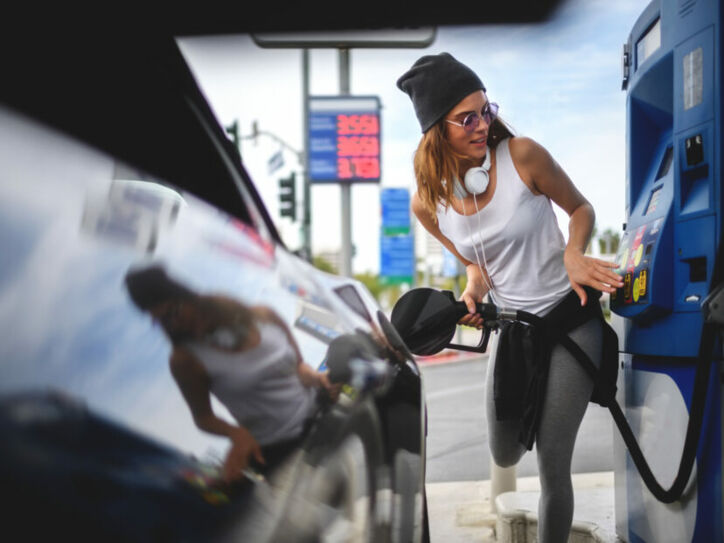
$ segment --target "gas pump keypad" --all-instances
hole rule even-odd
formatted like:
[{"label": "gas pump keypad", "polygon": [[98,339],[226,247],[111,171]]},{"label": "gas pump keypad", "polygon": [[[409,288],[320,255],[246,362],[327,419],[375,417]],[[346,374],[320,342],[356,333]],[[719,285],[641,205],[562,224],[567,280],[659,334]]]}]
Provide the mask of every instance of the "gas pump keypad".
[{"label": "gas pump keypad", "polygon": [[625,273],[624,278],[623,297],[625,301],[629,301],[631,299],[632,287],[632,273]]},{"label": "gas pump keypad", "polygon": [[612,307],[619,308],[639,304],[643,304],[649,301],[650,272],[654,250],[660,234],[663,219],[659,218],[649,223],[639,226],[635,231],[633,237],[626,232],[621,242],[616,263],[618,264],[617,272],[623,276],[624,285],[611,296]]},{"label": "gas pump keypad", "polygon": [[640,278],[640,296],[642,297],[646,295],[647,289],[648,272],[648,268],[644,268],[640,273],[639,280]]}]

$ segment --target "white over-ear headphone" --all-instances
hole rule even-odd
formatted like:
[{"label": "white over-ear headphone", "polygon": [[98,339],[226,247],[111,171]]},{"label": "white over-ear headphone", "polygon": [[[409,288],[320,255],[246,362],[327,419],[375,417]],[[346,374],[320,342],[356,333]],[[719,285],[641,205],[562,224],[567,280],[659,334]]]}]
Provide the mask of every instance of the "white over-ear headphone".
[{"label": "white over-ear headphone", "polygon": [[488,151],[481,167],[475,167],[471,168],[465,173],[464,180],[464,186],[468,193],[472,195],[476,195],[485,192],[489,184],[489,172],[491,163],[490,154]]},{"label": "white over-ear headphone", "polygon": [[[465,188],[470,195],[475,195],[483,193],[487,189],[489,182],[489,172],[491,160],[488,152],[481,167],[475,167],[468,170],[464,177]],[[478,223],[478,236],[480,241],[482,256],[482,263],[474,242],[472,233],[469,223],[465,221],[468,228],[471,242],[476,258],[479,270],[484,281],[495,302],[495,290],[492,284],[492,280],[489,282],[483,269],[483,262],[485,265],[485,270],[488,270],[483,240],[481,231],[480,216],[480,210],[478,209],[477,200],[473,198],[475,206]],[[461,199],[463,210],[463,215],[466,215],[465,206],[464,195],[455,194]],[[456,184],[455,188],[458,189],[459,182],[456,178]],[[460,186],[460,192],[464,192]]]}]

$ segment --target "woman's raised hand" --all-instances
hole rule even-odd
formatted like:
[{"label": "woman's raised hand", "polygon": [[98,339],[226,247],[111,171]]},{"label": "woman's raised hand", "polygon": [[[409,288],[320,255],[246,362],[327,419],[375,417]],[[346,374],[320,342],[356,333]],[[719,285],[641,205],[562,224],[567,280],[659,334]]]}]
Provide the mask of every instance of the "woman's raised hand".
[{"label": "woman's raised hand", "polygon": [[618,267],[615,263],[587,256],[578,250],[568,248],[564,254],[564,263],[572,287],[581,300],[581,305],[585,305],[587,301],[587,296],[583,286],[587,285],[603,292],[613,293],[619,287],[624,286],[621,276],[613,271]]}]

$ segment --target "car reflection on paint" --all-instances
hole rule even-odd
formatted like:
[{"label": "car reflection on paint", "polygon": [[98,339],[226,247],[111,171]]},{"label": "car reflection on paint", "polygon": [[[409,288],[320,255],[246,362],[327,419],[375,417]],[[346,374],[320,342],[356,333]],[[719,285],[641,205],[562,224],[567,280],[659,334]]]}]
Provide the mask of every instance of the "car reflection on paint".
[{"label": "car reflection on paint", "polygon": [[[35,73],[14,77],[12,64],[0,94],[0,218],[4,253],[0,265],[0,468],[5,496],[4,530],[30,540],[61,536],[82,540],[160,541],[419,541],[428,539],[424,491],[425,413],[421,377],[414,360],[365,287],[353,280],[324,273],[285,249],[235,150],[206,103],[173,39],[121,40],[111,32],[90,45],[85,36],[67,35],[51,48],[29,44],[26,53]],[[129,273],[159,268],[190,292],[224,301],[204,308],[206,318],[185,320],[183,305],[138,304],[127,288]],[[225,423],[244,426],[270,462],[266,464],[199,421],[210,412]],[[174,370],[177,347],[211,359],[203,372]],[[240,324],[248,313],[261,320],[265,341],[244,343],[257,333]],[[57,74],[63,82],[53,94],[38,93],[43,78]],[[173,320],[185,332],[175,337],[164,324]],[[153,299],[163,287],[156,284],[145,293]],[[253,356],[238,357],[246,344]],[[331,382],[318,388],[320,374]],[[107,61],[94,63],[99,51]]]}]

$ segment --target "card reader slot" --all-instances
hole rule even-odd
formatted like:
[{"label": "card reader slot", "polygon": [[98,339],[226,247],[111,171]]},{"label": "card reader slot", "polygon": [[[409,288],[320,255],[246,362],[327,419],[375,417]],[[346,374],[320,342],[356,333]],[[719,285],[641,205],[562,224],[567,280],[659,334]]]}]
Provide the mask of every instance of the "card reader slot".
[{"label": "card reader slot", "polygon": [[712,206],[714,202],[714,184],[716,175],[712,152],[713,144],[713,123],[710,122],[700,127],[694,132],[683,136],[678,140],[679,152],[679,185],[677,210],[680,216],[686,216],[712,210]]}]

